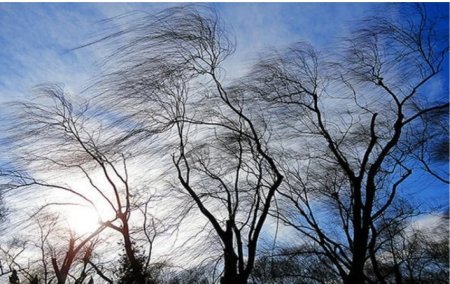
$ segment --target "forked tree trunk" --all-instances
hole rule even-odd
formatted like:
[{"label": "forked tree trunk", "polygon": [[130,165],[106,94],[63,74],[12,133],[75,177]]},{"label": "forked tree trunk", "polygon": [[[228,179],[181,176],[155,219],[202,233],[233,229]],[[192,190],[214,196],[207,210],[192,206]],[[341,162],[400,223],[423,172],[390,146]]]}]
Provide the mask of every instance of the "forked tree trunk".
[{"label": "forked tree trunk", "polygon": [[239,273],[238,268],[238,264],[239,260],[234,250],[233,232],[232,227],[232,222],[228,219],[226,229],[223,241],[224,245],[224,274],[220,281],[221,284],[247,284],[247,277],[244,275]]}]

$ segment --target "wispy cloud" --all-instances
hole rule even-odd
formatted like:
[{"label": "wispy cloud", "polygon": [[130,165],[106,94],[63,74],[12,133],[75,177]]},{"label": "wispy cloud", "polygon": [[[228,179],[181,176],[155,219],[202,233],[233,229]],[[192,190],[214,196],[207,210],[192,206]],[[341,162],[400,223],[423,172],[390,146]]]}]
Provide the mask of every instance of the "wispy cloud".
[{"label": "wispy cloud", "polygon": [[[50,3],[43,4],[33,3],[0,3],[0,103],[30,96],[32,87],[38,84],[49,82],[63,83],[69,89],[76,93],[84,89],[89,83],[89,79],[99,72],[100,68],[96,63],[106,55],[106,50],[99,45],[73,50],[75,48],[88,42],[98,34],[101,28],[99,21],[133,11],[155,12],[161,9],[176,4],[148,3]],[[377,4],[352,3],[348,4],[329,3],[325,4],[315,3],[215,3],[210,5],[218,10],[224,22],[230,25],[236,37],[237,47],[236,53],[227,64],[227,76],[236,78],[244,74],[246,64],[257,58],[259,53],[271,48],[281,48],[298,41],[309,42],[319,49],[333,51],[337,38],[348,34],[353,23],[362,18]],[[268,239],[274,237],[274,232],[279,229],[278,239],[288,242],[290,238],[290,230],[283,227],[277,228],[272,219],[268,221],[265,228]],[[436,200],[443,196],[448,197],[448,191],[440,184],[414,181],[414,186],[419,191],[426,186],[440,189],[433,194],[427,193],[431,199]],[[436,85],[435,89],[447,88],[447,79]]]},{"label": "wispy cloud", "polygon": [[0,71],[0,95],[2,100],[13,99],[29,95],[32,86],[46,82],[61,82],[73,87],[80,86],[89,74],[93,55],[86,51],[71,52],[71,48],[76,47],[89,31],[98,15],[93,11],[80,7],[76,9],[69,4],[10,4],[2,3],[0,7],[1,42],[0,61],[4,67]]},{"label": "wispy cloud", "polygon": [[[70,50],[85,43],[95,35],[100,27],[99,21],[136,10],[153,12],[175,4],[159,3],[44,3],[0,3],[0,24],[1,28],[0,43],[2,47],[0,51],[0,101],[27,96],[34,85],[46,82],[55,82],[62,83],[75,91],[81,90],[89,78],[98,71],[94,63],[106,55],[100,46],[84,49]],[[280,47],[299,40],[309,41],[319,45],[328,44],[333,41],[335,34],[341,34],[350,20],[361,17],[368,8],[367,4],[354,4],[346,5],[332,4],[328,5],[307,3],[269,4],[247,3],[240,4],[220,3],[211,5],[218,9],[224,21],[231,25],[236,35],[237,47],[237,56],[228,64],[237,72],[243,68],[235,63],[242,62],[243,58],[248,59],[256,57],[257,53],[267,47]]]}]

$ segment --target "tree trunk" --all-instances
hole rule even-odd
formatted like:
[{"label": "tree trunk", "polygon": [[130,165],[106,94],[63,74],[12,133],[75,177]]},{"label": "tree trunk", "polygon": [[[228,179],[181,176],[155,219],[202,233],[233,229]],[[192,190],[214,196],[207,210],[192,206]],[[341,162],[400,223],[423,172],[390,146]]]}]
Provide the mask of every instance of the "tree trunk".
[{"label": "tree trunk", "polygon": [[355,229],[353,247],[353,256],[351,265],[349,273],[346,280],[343,282],[346,284],[355,284],[364,283],[365,276],[364,273],[364,269],[366,257],[368,246],[368,231],[367,227],[363,226],[363,227],[359,229]]},{"label": "tree trunk", "polygon": [[386,284],[386,282],[385,278],[382,274],[379,267],[376,257],[375,253],[372,247],[371,249],[369,249],[370,258],[371,260],[374,273],[377,278],[379,283],[382,284]]},{"label": "tree trunk", "polygon": [[350,179],[350,183],[352,184],[354,194],[353,215],[353,227],[354,225],[353,239],[352,260],[350,270],[344,282],[346,284],[356,284],[363,283],[364,276],[363,272],[366,252],[367,248],[368,234],[368,229],[367,231],[363,224],[364,222],[362,215],[363,210],[361,179]]},{"label": "tree trunk", "polygon": [[354,254],[350,270],[348,275],[344,282],[346,284],[359,284],[364,283],[364,258],[359,252]]},{"label": "tree trunk", "polygon": [[219,282],[222,284],[247,284],[247,279],[245,276],[238,273],[238,257],[234,251],[233,240],[232,221],[228,220],[226,224],[226,230],[224,236],[222,240],[224,245],[224,274]]},{"label": "tree trunk", "polygon": [[129,261],[134,275],[135,280],[134,278],[136,284],[145,284],[145,277],[143,273],[143,269],[142,264],[136,258],[132,243],[130,237],[128,225],[125,220],[123,224],[122,232],[124,241],[125,252],[127,257]]},{"label": "tree trunk", "polygon": [[61,268],[59,268],[55,257],[51,259],[57,281],[57,284],[65,284],[73,259],[72,254],[73,256],[73,252],[70,248],[69,251],[66,256],[63,263]]},{"label": "tree trunk", "polygon": [[232,246],[230,250],[228,247],[224,248],[224,274],[222,278],[221,279],[221,284],[224,284],[239,283],[238,281],[237,262],[238,260],[232,248]]},{"label": "tree trunk", "polygon": [[396,284],[401,284],[403,283],[402,279],[402,275],[400,270],[400,266],[397,264],[399,263],[395,263],[394,268],[393,266]]},{"label": "tree trunk", "polygon": [[58,274],[56,275],[57,281],[58,284],[65,284],[67,276],[67,273],[62,272],[64,273]]}]

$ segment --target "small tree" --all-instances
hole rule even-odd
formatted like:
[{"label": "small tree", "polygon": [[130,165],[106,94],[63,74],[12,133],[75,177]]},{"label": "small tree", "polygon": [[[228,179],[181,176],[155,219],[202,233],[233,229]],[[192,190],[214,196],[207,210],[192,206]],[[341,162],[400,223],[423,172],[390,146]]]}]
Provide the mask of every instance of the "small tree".
[{"label": "small tree", "polygon": [[[144,274],[141,263],[136,259],[132,236],[132,229],[129,222],[134,206],[127,165],[127,158],[125,154],[119,153],[107,143],[110,136],[100,134],[104,129],[101,122],[95,121],[88,102],[80,102],[66,94],[62,88],[52,85],[38,87],[41,96],[39,102],[16,103],[14,115],[16,125],[10,131],[16,142],[15,149],[17,164],[30,171],[35,176],[42,174],[45,178],[39,179],[25,173],[25,171],[10,172],[10,187],[17,190],[24,187],[40,187],[67,193],[81,201],[67,203],[53,202],[42,207],[62,205],[86,206],[94,209],[99,214],[91,218],[99,220],[98,229],[80,239],[78,244],[75,236],[70,238],[67,252],[63,261],[60,265],[55,258],[51,261],[58,279],[58,283],[64,283],[75,258],[85,245],[105,229],[109,228],[119,233],[122,238],[125,251],[138,283],[144,283]],[[70,184],[59,177],[64,173],[78,177],[78,184]],[[108,216],[100,216],[98,206],[107,204]],[[47,151],[37,146],[43,144],[53,151]],[[56,173],[56,177],[49,177],[48,173]],[[148,237],[152,237],[153,231],[147,231]],[[102,217],[110,219],[106,221],[100,221]],[[113,137],[116,133],[110,133]]]},{"label": "small tree", "polygon": [[[75,282],[77,283],[81,283],[87,275],[85,274],[86,266],[90,257],[93,247],[94,242],[89,243],[90,240],[99,234],[99,232],[95,232],[86,238],[81,240],[77,240],[72,234],[69,239],[67,249],[63,253],[63,258],[61,259],[57,252],[53,251],[51,258],[51,262],[58,284],[62,284],[66,283],[67,278],[76,261],[81,260],[83,266],[81,271],[80,276]],[[105,228],[101,228],[102,230]]]},{"label": "small tree", "polygon": [[13,269],[11,275],[10,277],[9,275],[9,283],[12,284],[19,284],[20,282],[17,272],[15,269]]},{"label": "small tree", "polygon": [[[125,252],[123,252],[120,256],[119,264],[119,268],[117,272],[117,278],[118,283],[123,284],[127,284],[136,283],[137,280],[133,270],[133,267],[130,262]],[[140,269],[144,270],[144,266],[146,261],[146,257],[141,253],[137,251],[135,251],[136,258],[142,268]],[[154,283],[152,282],[148,282],[146,279],[147,283]],[[145,278],[147,278],[147,275],[145,275]]]}]

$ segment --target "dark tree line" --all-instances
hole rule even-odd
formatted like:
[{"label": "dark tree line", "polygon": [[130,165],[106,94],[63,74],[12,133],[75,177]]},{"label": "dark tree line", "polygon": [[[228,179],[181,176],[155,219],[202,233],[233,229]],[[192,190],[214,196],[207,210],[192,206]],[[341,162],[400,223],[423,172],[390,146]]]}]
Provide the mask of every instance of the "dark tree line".
[{"label": "dark tree line", "polygon": [[[233,36],[214,9],[189,4],[142,17],[134,15],[124,29],[100,38],[86,46],[102,44],[116,47],[105,60],[107,72],[97,78],[87,99],[76,96],[55,85],[39,86],[35,100],[16,103],[12,109],[14,125],[8,131],[14,168],[2,170],[3,187],[13,192],[47,190],[53,193],[65,192],[71,199],[43,203],[34,215],[41,240],[2,247],[2,260],[10,266],[10,283],[18,283],[18,275],[32,283],[94,283],[146,283],[446,283],[448,276],[448,218],[432,231],[414,227],[414,221],[422,209],[410,204],[401,191],[416,172],[426,172],[443,184],[448,184],[447,173],[439,163],[448,161],[448,89],[441,94],[429,94],[432,83],[448,74],[448,13],[442,5],[402,4],[402,17],[376,15],[365,20],[334,51],[318,50],[306,43],[297,43],[285,49],[262,55],[246,76],[230,82],[224,74],[226,60],[236,51]],[[190,267],[179,267],[174,259],[152,255],[159,244],[183,234],[183,222],[194,218],[204,229],[193,234],[212,247],[201,254],[184,242],[188,251],[203,257],[200,263],[193,257]],[[89,234],[78,235],[58,229],[59,217],[39,217],[54,208],[84,205],[98,213],[98,228]],[[271,238],[267,222],[279,222],[282,231],[288,230],[296,240],[288,244],[281,241],[266,251],[260,242]],[[33,242],[40,259],[27,267],[15,260]],[[108,243],[108,233],[122,240],[113,247],[123,252],[101,251],[102,243]],[[117,256],[105,262],[107,254]]]}]

